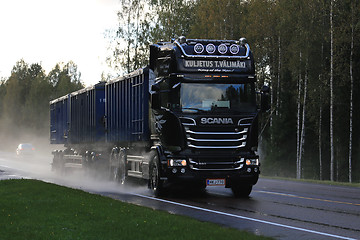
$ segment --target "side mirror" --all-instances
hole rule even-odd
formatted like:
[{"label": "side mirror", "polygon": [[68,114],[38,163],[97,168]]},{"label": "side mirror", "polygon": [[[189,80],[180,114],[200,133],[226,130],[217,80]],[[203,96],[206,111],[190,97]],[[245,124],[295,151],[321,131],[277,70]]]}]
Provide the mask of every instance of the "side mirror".
[{"label": "side mirror", "polygon": [[266,112],[266,111],[270,110],[269,96],[270,88],[270,87],[264,85],[261,90],[261,110],[262,112]]},{"label": "side mirror", "polygon": [[151,95],[151,108],[156,110],[161,108],[160,98],[160,94],[157,92],[153,93]]}]

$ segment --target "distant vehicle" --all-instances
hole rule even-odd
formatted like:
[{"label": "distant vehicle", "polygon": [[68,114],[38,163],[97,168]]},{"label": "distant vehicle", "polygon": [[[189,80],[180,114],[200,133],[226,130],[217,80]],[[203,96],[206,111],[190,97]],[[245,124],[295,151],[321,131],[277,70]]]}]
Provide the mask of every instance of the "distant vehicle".
[{"label": "distant vehicle", "polygon": [[19,144],[16,150],[16,154],[19,156],[34,155],[35,153],[35,149],[33,145],[29,143],[23,143]]}]

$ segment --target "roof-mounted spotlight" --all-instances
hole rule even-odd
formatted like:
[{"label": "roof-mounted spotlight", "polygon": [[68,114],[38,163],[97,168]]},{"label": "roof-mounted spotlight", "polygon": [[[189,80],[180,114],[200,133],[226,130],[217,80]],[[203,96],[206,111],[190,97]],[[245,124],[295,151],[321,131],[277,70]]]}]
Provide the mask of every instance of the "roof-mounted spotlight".
[{"label": "roof-mounted spotlight", "polygon": [[227,52],[227,46],[224,44],[220,44],[218,47],[218,49],[219,53],[224,54]]},{"label": "roof-mounted spotlight", "polygon": [[201,43],[197,43],[196,45],[195,43],[194,49],[195,53],[199,54],[203,53],[204,49],[204,47]]},{"label": "roof-mounted spotlight", "polygon": [[206,51],[208,54],[212,54],[215,53],[216,49],[215,45],[211,43],[206,46]]},{"label": "roof-mounted spotlight", "polygon": [[180,36],[178,39],[179,43],[182,44],[186,43],[186,37],[184,36]]},{"label": "roof-mounted spotlight", "polygon": [[240,50],[238,45],[234,44],[233,43],[230,47],[230,52],[234,55],[238,54]]}]

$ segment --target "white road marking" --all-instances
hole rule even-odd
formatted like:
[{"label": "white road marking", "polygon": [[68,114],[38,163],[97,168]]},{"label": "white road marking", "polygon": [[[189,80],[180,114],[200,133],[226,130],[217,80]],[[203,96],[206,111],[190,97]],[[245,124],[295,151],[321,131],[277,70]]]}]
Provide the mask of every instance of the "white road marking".
[{"label": "white road marking", "polygon": [[228,213],[209,209],[194,206],[166,200],[152,197],[139,194],[132,194],[134,195],[143,198],[145,198],[166,203],[184,207],[202,211],[213,213],[217,214],[236,218],[266,224],[284,228],[301,231],[311,233],[328,237],[338,238],[339,239],[352,240],[356,240],[357,239],[326,233],[312,230],[283,224],[252,218],[247,217]]},{"label": "white road marking", "polygon": [[326,199],[314,198],[310,197],[306,197],[297,195],[282,193],[273,192],[265,191],[254,191],[256,192],[270,194],[274,195],[278,195],[283,196],[296,198],[310,200],[326,202],[333,203],[342,204],[351,205],[360,206],[360,204],[359,203],[355,203],[339,201],[332,200]]},{"label": "white road marking", "polygon": [[284,193],[272,192],[260,190],[258,191],[254,191],[257,192],[270,194],[277,195],[285,196],[294,197],[298,197],[297,195]]}]

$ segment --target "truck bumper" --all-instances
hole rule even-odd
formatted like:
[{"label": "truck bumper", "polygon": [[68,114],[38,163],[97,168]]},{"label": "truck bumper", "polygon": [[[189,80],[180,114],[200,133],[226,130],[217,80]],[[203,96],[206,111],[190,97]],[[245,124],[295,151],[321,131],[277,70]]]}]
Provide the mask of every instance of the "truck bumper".
[{"label": "truck bumper", "polygon": [[[201,156],[193,154],[189,154],[169,155],[164,158],[163,165],[163,176],[170,182],[176,183],[177,182],[181,183],[188,182],[206,183],[208,179],[214,180],[217,179],[225,179],[225,186],[230,188],[233,183],[237,185],[241,184],[254,185],[257,183],[260,172],[260,166],[257,155],[247,152],[235,154],[221,154],[213,152],[215,154],[202,154]],[[181,163],[186,160],[186,165]]]},{"label": "truck bumper", "polygon": [[231,187],[232,183],[241,184],[246,184],[255,185],[258,180],[260,171],[258,166],[251,166],[249,167],[245,167],[239,170],[225,170],[221,171],[221,170],[216,171],[202,170],[204,171],[199,170],[195,170],[188,168],[171,168],[169,167],[166,171],[166,177],[169,183],[191,183],[193,182],[206,184],[207,179],[225,179],[225,187]]}]

